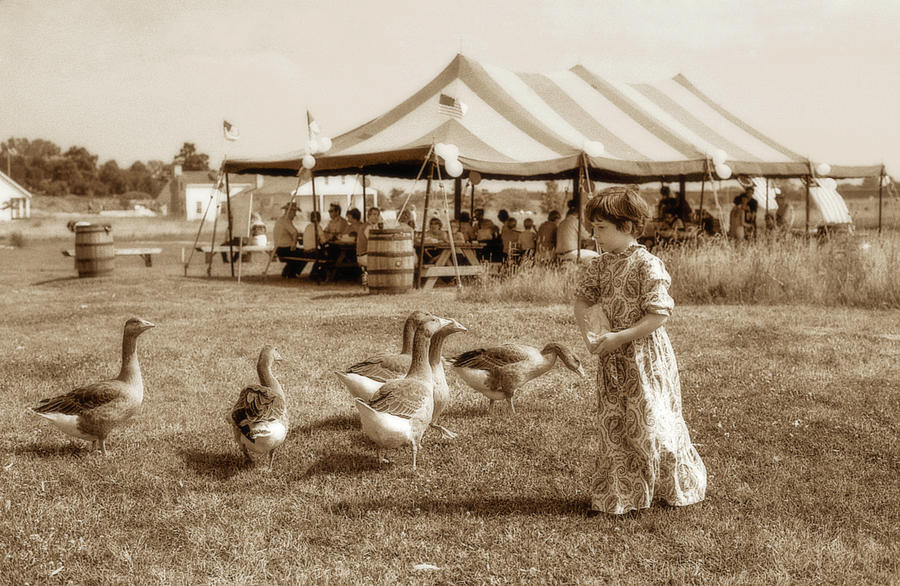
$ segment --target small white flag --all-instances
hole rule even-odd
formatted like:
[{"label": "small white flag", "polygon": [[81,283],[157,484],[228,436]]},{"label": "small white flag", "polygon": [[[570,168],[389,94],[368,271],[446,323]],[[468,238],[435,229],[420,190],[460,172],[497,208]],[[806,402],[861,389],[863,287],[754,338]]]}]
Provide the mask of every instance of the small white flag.
[{"label": "small white flag", "polygon": [[238,130],[231,123],[227,121],[223,121],[223,130],[225,139],[229,141],[237,141],[240,137]]}]

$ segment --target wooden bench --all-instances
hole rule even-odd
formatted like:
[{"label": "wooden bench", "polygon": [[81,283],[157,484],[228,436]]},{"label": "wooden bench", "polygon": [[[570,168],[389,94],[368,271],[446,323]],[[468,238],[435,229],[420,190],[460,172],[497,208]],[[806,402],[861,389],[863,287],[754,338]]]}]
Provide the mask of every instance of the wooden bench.
[{"label": "wooden bench", "polygon": [[[163,248],[118,248],[114,250],[116,256],[139,256],[145,261],[145,266],[150,267],[152,266],[152,256],[154,255],[161,254]],[[63,256],[75,258],[76,254],[74,249],[67,249],[62,251]]]}]

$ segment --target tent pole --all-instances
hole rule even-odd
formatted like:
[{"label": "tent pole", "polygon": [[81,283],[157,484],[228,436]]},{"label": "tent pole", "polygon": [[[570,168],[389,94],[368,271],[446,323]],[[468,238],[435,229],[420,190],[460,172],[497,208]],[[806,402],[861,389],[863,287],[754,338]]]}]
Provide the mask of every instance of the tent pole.
[{"label": "tent pole", "polygon": [[805,193],[805,229],[807,238],[809,234],[810,204],[810,191],[812,176],[808,174],[805,179],[806,188]]},{"label": "tent pole", "polygon": [[225,176],[226,198],[227,213],[228,217],[227,232],[229,247],[229,255],[231,275],[233,278],[235,274],[233,252],[233,221],[230,203],[230,190],[229,175],[226,171]]},{"label": "tent pole", "polygon": [[878,234],[880,235],[882,232],[882,217],[883,195],[883,190],[885,179],[886,174],[884,165],[882,165],[881,170],[879,176],[879,187],[878,198],[879,202],[878,215]]},{"label": "tent pole", "polygon": [[211,239],[211,250],[207,265],[207,276],[210,277],[211,275],[212,260],[214,255],[213,251],[215,247],[216,234],[218,218],[220,210],[219,209],[219,202],[218,200],[219,188],[221,184],[221,177],[218,177],[213,194],[214,200],[214,216],[213,229]]},{"label": "tent pole", "polygon": [[576,245],[576,258],[579,262],[581,258],[580,254],[581,246],[582,221],[581,190],[581,185],[583,169],[580,165],[574,177],[573,186],[573,199],[578,211]]},{"label": "tent pole", "polygon": [[204,211],[201,220],[193,245],[187,259],[184,263],[184,276],[187,276],[187,272],[194,252],[199,241],[205,219],[211,206],[217,190],[219,180],[225,164],[225,159],[223,161],[216,179],[216,183],[213,190],[211,191],[210,198]]},{"label": "tent pole", "polygon": [[767,221],[769,210],[769,179],[767,175],[765,178],[765,208],[764,223],[765,231],[767,234],[769,230]]},{"label": "tent pole", "polygon": [[470,220],[474,219],[475,201],[475,185],[469,179],[469,183],[471,186],[470,209]]},{"label": "tent pole", "polygon": [[[242,236],[238,246],[238,267],[237,278],[239,284],[241,282],[242,270],[243,246],[243,238]],[[249,201],[247,221],[246,225],[247,229],[248,238],[249,240],[250,231],[249,229],[252,215],[253,193],[251,189],[249,196]]]},{"label": "tent pole", "polygon": [[462,203],[462,182],[461,177],[454,178],[454,199],[453,218],[459,221],[461,211]]},{"label": "tent pole", "polygon": [[[315,177],[313,172],[310,168],[311,193],[313,204],[313,212],[320,212],[321,205],[317,205],[317,197],[315,187]],[[317,253],[321,244],[319,240],[319,229],[314,227],[315,243]],[[319,220],[318,224],[322,223]]]},{"label": "tent pole", "polygon": [[[678,194],[680,210],[684,210],[684,206],[686,201],[686,185],[685,176],[681,175],[679,178],[679,196]],[[684,221],[684,218],[680,218]]]},{"label": "tent pole", "polygon": [[698,214],[698,220],[702,230],[703,224],[703,210],[705,190],[705,183],[708,164],[708,159],[704,159],[704,170],[703,177],[701,180],[701,187],[700,200]]},{"label": "tent pole", "polygon": [[[420,234],[418,256],[418,260],[416,274],[416,288],[421,290],[421,284],[423,268],[424,254],[425,223],[427,218],[428,209],[431,191],[432,181],[434,170],[434,163],[429,159],[429,169],[426,186],[424,209],[422,215],[423,228]],[[415,239],[415,227],[413,237]]]},{"label": "tent pole", "polygon": [[362,190],[362,220],[364,224],[367,219],[367,213],[366,190],[366,176],[364,172],[361,174]]}]

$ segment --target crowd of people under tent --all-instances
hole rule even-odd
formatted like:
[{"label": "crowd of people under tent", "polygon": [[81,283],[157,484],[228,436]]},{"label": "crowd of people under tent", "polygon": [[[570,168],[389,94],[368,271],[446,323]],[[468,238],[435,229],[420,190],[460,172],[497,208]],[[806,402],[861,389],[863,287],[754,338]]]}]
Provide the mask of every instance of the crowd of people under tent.
[{"label": "crowd of people under tent", "polygon": [[[501,208],[496,215],[496,221],[486,216],[484,207],[475,208],[472,213],[463,211],[446,226],[437,211],[432,212],[423,226],[425,233],[419,232],[414,205],[403,209],[397,217],[396,226],[413,234],[416,245],[422,240],[427,250],[424,257],[426,264],[434,251],[452,240],[455,245],[477,244],[476,255],[481,261],[511,265],[526,264],[548,264],[597,256],[598,252],[588,227],[579,221],[577,202],[573,199],[567,202],[565,213],[553,209],[539,226],[529,212],[521,221],[507,210]],[[323,224],[320,212],[312,210],[302,231],[293,224],[299,209],[294,201],[284,205],[272,231],[276,256],[285,263],[282,273],[283,278],[296,278],[310,259],[333,253],[328,250],[332,244],[355,244],[356,259],[364,276],[367,264],[368,237],[372,229],[385,229],[385,221],[378,206],[367,208],[365,218],[355,206],[344,213],[337,202],[328,207],[328,222]],[[759,233],[759,204],[753,196],[754,187],[750,185],[734,199],[726,233],[721,221],[706,209],[694,211],[685,197],[675,197],[668,186],[663,185],[651,219],[639,240],[650,248],[692,239],[700,235],[724,235],[736,241],[751,240]],[[793,221],[793,209],[778,189],[776,193],[777,210],[766,213],[763,220],[765,229],[789,230]],[[252,216],[249,244],[266,244],[266,226],[257,213]]]}]

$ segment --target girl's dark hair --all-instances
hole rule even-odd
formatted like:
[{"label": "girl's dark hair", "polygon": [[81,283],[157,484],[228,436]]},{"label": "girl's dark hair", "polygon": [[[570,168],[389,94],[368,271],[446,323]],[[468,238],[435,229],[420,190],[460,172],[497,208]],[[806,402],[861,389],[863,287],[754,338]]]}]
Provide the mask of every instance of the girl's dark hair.
[{"label": "girl's dark hair", "polygon": [[624,231],[626,224],[630,223],[630,233],[635,236],[640,236],[651,214],[649,206],[639,194],[637,186],[630,185],[606,188],[596,193],[585,205],[584,213],[588,222],[603,219],[613,224],[620,230]]}]

